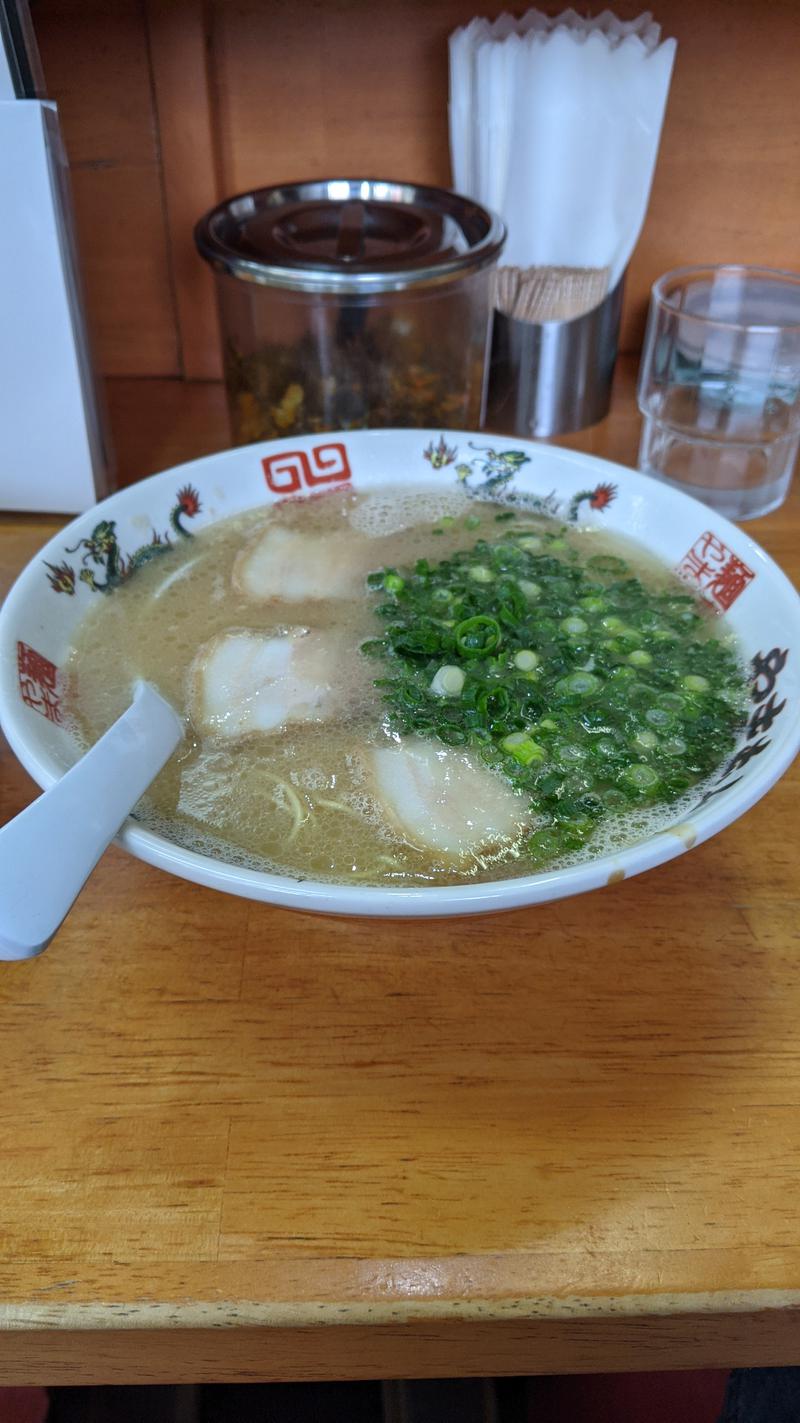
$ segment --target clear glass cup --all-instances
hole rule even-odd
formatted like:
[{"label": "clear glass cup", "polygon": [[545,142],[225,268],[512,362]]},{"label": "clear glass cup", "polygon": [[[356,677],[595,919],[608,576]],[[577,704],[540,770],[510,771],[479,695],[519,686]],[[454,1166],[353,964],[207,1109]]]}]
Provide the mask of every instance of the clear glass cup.
[{"label": "clear glass cup", "polygon": [[640,470],[678,487],[734,520],[753,519],[776,509],[786,498],[800,442],[800,275],[748,266],[685,267],[668,273],[654,283],[639,378],[638,402],[644,420],[638,460]]}]

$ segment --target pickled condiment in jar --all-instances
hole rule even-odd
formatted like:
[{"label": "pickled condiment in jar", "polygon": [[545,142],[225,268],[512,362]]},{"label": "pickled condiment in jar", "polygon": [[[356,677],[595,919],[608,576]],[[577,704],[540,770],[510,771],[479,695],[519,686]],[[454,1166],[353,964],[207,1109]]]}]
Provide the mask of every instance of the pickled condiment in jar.
[{"label": "pickled condiment in jar", "polygon": [[240,444],[298,434],[369,427],[478,428],[483,416],[491,329],[491,276],[506,237],[502,221],[478,205],[446,190],[391,181],[338,179],[259,189],[226,201],[203,218],[195,229],[197,247],[216,272],[224,348],[224,366],[234,442]]}]

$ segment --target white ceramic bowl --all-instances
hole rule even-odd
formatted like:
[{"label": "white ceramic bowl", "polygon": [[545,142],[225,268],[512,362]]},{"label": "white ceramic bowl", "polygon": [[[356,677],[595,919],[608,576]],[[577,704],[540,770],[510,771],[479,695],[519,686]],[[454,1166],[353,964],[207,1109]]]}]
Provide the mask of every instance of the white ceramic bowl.
[{"label": "white ceramic bowl", "polygon": [[624,467],[537,443],[459,432],[378,430],[304,437],[249,446],[191,462],[127,488],[72,522],[22,572],[0,613],[0,721],[11,746],[30,774],[45,788],[63,774],[79,752],[60,719],[60,676],[73,630],[94,599],[133,575],[155,538],[180,540],[231,514],[282,498],[312,496],[348,481],[358,488],[462,482],[468,490],[543,501],[559,518],[593,522],[637,540],[724,612],[754,670],[752,715],[738,747],[705,797],[677,824],[617,853],[565,868],[495,882],[446,887],[380,888],[323,883],[250,870],[187,850],[129,819],[118,840],[133,855],[183,878],[240,895],[302,909],[347,914],[391,916],[455,915],[506,909],[580,893],[657,866],[721,830],[756,802],[789,766],[800,745],[799,696],[800,599],[788,580],[746,533],[696,501]]}]

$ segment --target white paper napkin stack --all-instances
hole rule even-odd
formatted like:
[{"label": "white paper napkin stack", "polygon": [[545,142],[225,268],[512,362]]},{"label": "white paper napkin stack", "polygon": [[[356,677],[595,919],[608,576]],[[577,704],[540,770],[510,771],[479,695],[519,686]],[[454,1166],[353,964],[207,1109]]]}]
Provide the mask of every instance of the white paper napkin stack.
[{"label": "white paper napkin stack", "polygon": [[450,36],[450,142],[454,188],[500,213],[510,232],[498,283],[497,303],[511,314],[535,321],[579,314],[599,303],[624,272],[640,232],[646,212],[677,42],[660,40],[660,28],[649,13],[624,23],[608,11],[586,20],[571,9],[552,19],[532,9],[519,21],[505,14],[492,23],[478,18]]}]

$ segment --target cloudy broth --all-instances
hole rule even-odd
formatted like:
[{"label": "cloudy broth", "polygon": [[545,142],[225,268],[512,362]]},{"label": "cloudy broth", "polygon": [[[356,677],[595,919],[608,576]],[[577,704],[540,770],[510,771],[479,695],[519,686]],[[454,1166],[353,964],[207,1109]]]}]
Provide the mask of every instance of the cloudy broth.
[{"label": "cloudy broth", "polygon": [[[296,631],[337,639],[345,711],[235,738],[203,732],[189,720],[186,738],[137,808],[138,820],[190,849],[295,877],[370,884],[448,884],[515,876],[622,846],[676,820],[723,755],[682,782],[683,748],[713,700],[717,718],[710,730],[722,747],[734,734],[742,678],[725,663],[718,685],[698,653],[688,673],[681,659],[680,617],[692,615],[692,647],[717,642],[719,630],[662,568],[626,542],[595,529],[586,532],[452,491],[348,491],[261,508],[222,521],[149,564],[90,608],[76,635],[68,669],[68,704],[82,740],[89,745],[127,708],[136,678],[149,680],[184,713],[192,668],[201,649],[230,633],[282,638]],[[520,828],[459,856],[424,844],[388,809],[371,769],[370,750],[429,739],[457,765],[459,756],[511,788],[520,805]],[[236,573],[243,552],[273,529],[331,540],[352,533],[372,578],[359,574],[355,595],[258,601],[243,591]],[[450,667],[464,679],[459,695],[430,693],[437,670]],[[668,647],[675,660],[675,683],[653,682]],[[479,645],[491,623],[500,629],[498,647]],[[627,579],[646,591],[635,595],[618,591]],[[419,642],[421,627],[431,634],[431,651]]]}]

